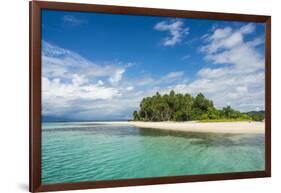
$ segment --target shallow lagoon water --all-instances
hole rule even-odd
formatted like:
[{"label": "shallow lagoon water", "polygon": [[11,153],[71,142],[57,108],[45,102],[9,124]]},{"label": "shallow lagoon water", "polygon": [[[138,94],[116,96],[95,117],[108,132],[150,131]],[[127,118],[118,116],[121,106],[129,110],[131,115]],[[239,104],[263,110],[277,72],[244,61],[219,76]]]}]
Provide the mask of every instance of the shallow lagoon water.
[{"label": "shallow lagoon water", "polygon": [[43,123],[42,136],[42,184],[48,184],[70,182],[108,180],[151,177],[188,175],[198,174],[221,173],[251,171],[259,171],[264,170],[265,163],[264,156],[264,135],[260,134],[222,134],[200,133],[191,133],[139,128],[130,126],[123,126],[73,122],[62,122],[60,123]]}]

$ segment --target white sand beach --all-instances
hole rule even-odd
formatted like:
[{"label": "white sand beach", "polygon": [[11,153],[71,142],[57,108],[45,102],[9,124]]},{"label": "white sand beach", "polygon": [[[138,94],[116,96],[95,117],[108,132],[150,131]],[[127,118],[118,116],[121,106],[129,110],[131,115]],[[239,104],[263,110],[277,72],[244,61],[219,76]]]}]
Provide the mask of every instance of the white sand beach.
[{"label": "white sand beach", "polygon": [[147,128],[167,130],[181,131],[190,132],[213,133],[229,133],[236,134],[241,133],[248,134],[252,133],[255,134],[261,134],[265,132],[265,123],[263,122],[246,122],[248,121],[242,122],[198,122],[194,121],[182,122],[147,122],[135,121],[131,121],[127,122],[126,121],[122,122],[103,122],[103,124],[124,125],[129,125],[138,127],[143,128]]}]

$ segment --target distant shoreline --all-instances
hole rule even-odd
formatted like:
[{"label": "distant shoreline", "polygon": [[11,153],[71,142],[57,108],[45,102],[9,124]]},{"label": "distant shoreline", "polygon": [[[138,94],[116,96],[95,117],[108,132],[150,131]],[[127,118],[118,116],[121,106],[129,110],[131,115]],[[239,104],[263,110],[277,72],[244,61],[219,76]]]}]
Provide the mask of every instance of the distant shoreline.
[{"label": "distant shoreline", "polygon": [[263,134],[265,131],[265,123],[263,122],[256,122],[252,121],[250,122],[246,121],[234,122],[198,122],[194,121],[180,122],[152,122],[132,121],[115,121],[111,122],[92,122],[90,123],[95,123],[108,125],[133,126],[143,128],[147,128],[164,130],[177,131],[191,132],[210,133],[219,133],[240,134]]}]

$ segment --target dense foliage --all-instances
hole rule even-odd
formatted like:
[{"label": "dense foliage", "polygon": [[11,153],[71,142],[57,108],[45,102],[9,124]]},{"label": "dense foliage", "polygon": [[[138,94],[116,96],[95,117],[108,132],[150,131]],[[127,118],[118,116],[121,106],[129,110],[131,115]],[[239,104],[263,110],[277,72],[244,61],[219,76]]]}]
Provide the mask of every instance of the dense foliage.
[{"label": "dense foliage", "polygon": [[222,109],[216,109],[212,101],[208,99],[200,92],[195,98],[189,94],[184,94],[176,93],[172,90],[169,94],[161,95],[157,92],[155,96],[143,98],[140,104],[140,111],[133,111],[133,119],[137,121],[178,121],[201,120],[213,120],[224,119],[243,120],[247,120],[262,121],[265,117],[261,114],[257,115],[253,114],[242,113],[233,109],[229,106],[227,106]]},{"label": "dense foliage", "polygon": [[252,111],[247,113],[252,119],[252,120],[256,121],[260,121],[264,120],[264,116],[265,112],[263,111]]}]

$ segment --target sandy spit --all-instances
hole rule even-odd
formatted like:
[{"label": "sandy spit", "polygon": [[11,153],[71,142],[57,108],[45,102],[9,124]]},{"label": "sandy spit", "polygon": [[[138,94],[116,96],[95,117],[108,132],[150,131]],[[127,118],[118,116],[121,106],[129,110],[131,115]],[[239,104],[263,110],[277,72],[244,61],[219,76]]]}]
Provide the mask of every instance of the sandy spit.
[{"label": "sandy spit", "polygon": [[125,122],[103,122],[103,124],[116,125],[129,125],[138,127],[143,128],[148,128],[157,129],[168,130],[183,131],[190,132],[213,133],[234,133],[232,134],[240,133],[251,134],[249,133],[257,134],[261,134],[265,132],[265,123],[263,122],[209,122],[203,123],[194,121],[182,122],[150,122],[132,121],[128,122],[124,121]]}]

